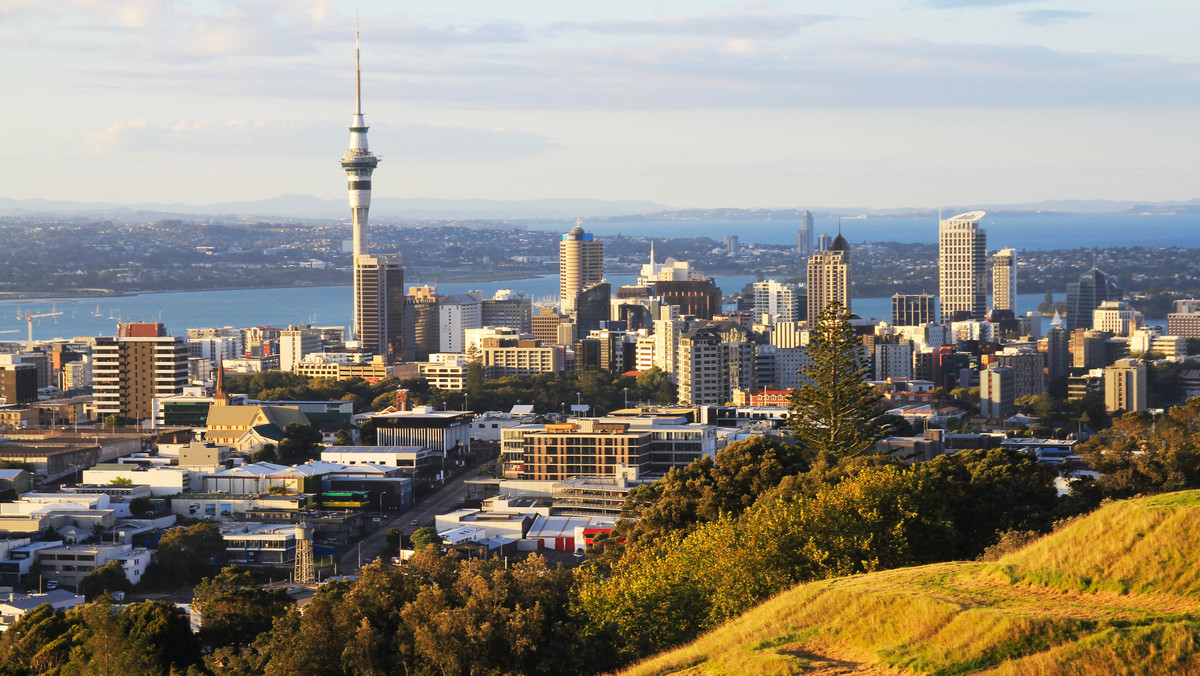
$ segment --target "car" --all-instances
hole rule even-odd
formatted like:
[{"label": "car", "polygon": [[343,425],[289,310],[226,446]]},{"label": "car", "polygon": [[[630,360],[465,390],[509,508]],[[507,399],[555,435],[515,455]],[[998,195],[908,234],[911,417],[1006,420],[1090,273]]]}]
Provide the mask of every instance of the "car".
[{"label": "car", "polygon": [[410,526],[416,528],[419,524],[418,520],[414,519],[410,522]]},{"label": "car", "polygon": [[58,581],[54,580],[48,580],[45,585],[47,590],[52,591],[57,589],[59,585]]}]

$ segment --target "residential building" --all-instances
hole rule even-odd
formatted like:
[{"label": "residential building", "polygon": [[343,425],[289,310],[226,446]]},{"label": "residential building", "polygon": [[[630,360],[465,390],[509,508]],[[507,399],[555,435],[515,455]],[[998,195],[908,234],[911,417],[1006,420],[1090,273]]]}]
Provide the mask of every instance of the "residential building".
[{"label": "residential building", "polygon": [[531,330],[535,338],[543,344],[571,344],[573,340],[566,343],[560,343],[558,331],[561,324],[570,323],[570,317],[560,313],[555,308],[543,306],[536,307],[531,317]]},{"label": "residential building", "polygon": [[467,361],[462,354],[438,354],[430,355],[428,362],[420,362],[419,367],[420,374],[429,384],[433,388],[450,391],[462,391],[465,386],[465,382],[469,366]]},{"label": "residential building", "polygon": [[512,338],[484,338],[482,350],[482,362],[485,378],[494,379],[512,376],[528,376],[562,371],[565,367],[566,348],[559,345],[541,345],[535,340],[524,340]]},{"label": "residential building", "polygon": [[713,279],[700,277],[683,280],[660,280],[654,283],[654,293],[664,304],[677,306],[679,315],[691,315],[698,319],[709,320],[721,312],[722,294]]},{"label": "residential building", "polygon": [[680,336],[678,349],[679,381],[679,403],[683,405],[719,405],[730,401],[733,389],[753,387],[754,349],[750,334],[743,326],[731,321],[699,323]]},{"label": "residential building", "polygon": [[809,327],[815,326],[817,318],[831,302],[836,301],[849,311],[851,307],[851,290],[850,247],[846,239],[839,233],[826,250],[816,253],[810,258],[807,269],[807,291],[808,297],[807,320]]},{"label": "residential building", "polygon": [[1097,331],[1101,331],[1122,336],[1128,335],[1142,323],[1142,315],[1124,301],[1118,300],[1107,300],[1102,302],[1093,312],[1092,328]]},{"label": "residential building", "polygon": [[280,370],[287,372],[293,372],[296,364],[304,360],[307,354],[320,352],[322,348],[321,329],[312,327],[308,325],[291,325],[280,333],[279,346]]},{"label": "residential building", "polygon": [[799,230],[798,237],[797,255],[802,261],[806,261],[811,257],[813,253],[814,220],[811,211],[806,210],[801,213],[801,226]]},{"label": "residential building", "polygon": [[1017,260],[1016,249],[1007,248],[999,251],[992,257],[992,309],[1016,312],[1017,286]]},{"label": "residential building", "polygon": [[535,480],[562,480],[582,476],[611,476],[616,474],[618,466],[639,467],[648,460],[652,441],[650,432],[632,431],[627,423],[600,422],[592,419],[581,419],[577,422],[546,425],[544,430],[524,434],[524,478]]},{"label": "residential building", "polygon": [[984,321],[987,311],[986,231],[978,225],[986,213],[982,211],[971,211],[939,222],[939,291],[941,322],[946,323],[964,319]]},{"label": "residential building", "polygon": [[431,354],[439,352],[441,347],[440,328],[439,324],[440,318],[439,304],[440,298],[436,291],[436,287],[426,286],[414,286],[409,289],[406,298],[406,357],[408,361],[425,361]]},{"label": "residential building", "polygon": [[508,327],[520,332],[528,333],[532,331],[532,301],[522,294],[506,289],[496,291],[491,299],[483,299],[481,303],[481,326],[486,327]]},{"label": "residential building", "polygon": [[581,222],[577,222],[576,226],[561,238],[559,249],[560,287],[560,306],[564,313],[575,313],[578,293],[590,285],[601,282],[603,278],[603,244],[582,229]]},{"label": "residential building", "polygon": [[798,322],[803,320],[806,315],[807,297],[803,295],[797,285],[782,283],[776,280],[766,280],[753,283],[755,320],[768,324],[774,324],[778,322]]},{"label": "residential building", "polygon": [[1015,376],[1012,368],[1004,366],[994,365],[980,372],[980,401],[981,413],[984,417],[1002,420],[1012,416],[1015,412]]},{"label": "residential building", "polygon": [[464,294],[454,294],[441,297],[438,305],[439,315],[438,327],[439,331],[439,352],[448,353],[466,353],[465,330],[482,328],[482,294],[478,291],[470,291]]},{"label": "residential building", "polygon": [[1122,411],[1131,412],[1144,410],[1148,407],[1147,392],[1147,377],[1145,363],[1137,359],[1123,359],[1104,369],[1104,393],[1106,410],[1110,412]]},{"label": "residential building", "polygon": [[993,356],[993,364],[1010,368],[1013,382],[1013,394],[1015,400],[1027,396],[1041,394],[1046,391],[1046,362],[1045,355],[1037,351],[1006,348]]},{"label": "residential building", "polygon": [[182,338],[167,335],[161,323],[120,324],[118,337],[98,337],[93,348],[93,375],[96,416],[103,418],[113,415],[126,419],[139,421],[151,418],[154,412],[153,399],[179,395],[188,382],[187,350]]},{"label": "residential building", "polygon": [[37,400],[37,369],[35,365],[23,363],[0,364],[0,400],[5,404],[29,403]]},{"label": "residential building", "polygon": [[1200,339],[1200,300],[1194,299],[1174,300],[1174,312],[1169,313],[1167,319],[1167,334],[1174,336],[1179,336],[1190,339]]}]

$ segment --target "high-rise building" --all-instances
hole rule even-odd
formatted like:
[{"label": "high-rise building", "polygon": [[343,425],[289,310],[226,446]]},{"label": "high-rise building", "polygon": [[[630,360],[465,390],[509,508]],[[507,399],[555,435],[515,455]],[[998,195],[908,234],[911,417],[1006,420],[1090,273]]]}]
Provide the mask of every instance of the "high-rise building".
[{"label": "high-rise building", "polygon": [[1182,299],[1174,301],[1174,311],[1168,314],[1167,334],[1174,336],[1180,336],[1186,338],[1200,338],[1200,300],[1192,299]]},{"label": "high-rise building", "polygon": [[585,337],[592,331],[600,328],[601,323],[610,320],[611,296],[611,285],[605,281],[587,285],[577,293],[575,307],[575,314],[577,329],[577,335],[581,338]]},{"label": "high-rise building", "polygon": [[1046,391],[1045,375],[1046,367],[1046,355],[1035,350],[1011,348],[1005,348],[994,356],[994,364],[1011,369],[1013,378],[1014,398],[1019,399],[1025,396],[1041,394]]},{"label": "high-rise building", "polygon": [[994,255],[992,261],[992,278],[993,310],[1008,310],[1016,312],[1017,287],[1017,258],[1015,249],[1007,248],[1001,250]]},{"label": "high-rise building", "polygon": [[584,232],[580,221],[569,233],[563,235],[560,244],[559,258],[560,272],[560,305],[564,313],[574,313],[578,293],[585,288],[603,280],[603,244],[589,233]]},{"label": "high-rise building", "polygon": [[1094,266],[1081,275],[1078,282],[1067,284],[1066,301],[1067,305],[1066,318],[1066,328],[1070,333],[1081,328],[1088,329],[1093,328],[1094,310],[1105,301],[1120,300],[1123,294],[1108,275]]},{"label": "high-rise building", "polygon": [[[369,151],[367,139],[368,128],[362,113],[361,98],[361,73],[359,53],[358,35],[356,30],[355,71],[355,112],[349,125],[350,137],[349,148],[340,161],[347,175],[349,205],[351,210],[353,246],[352,250],[353,264],[357,267],[359,257],[367,254],[366,230],[371,199],[371,175],[381,159]],[[369,294],[369,290],[355,288],[353,294],[355,324],[352,328],[356,338],[360,338],[358,320],[362,314],[358,306],[359,299]],[[359,277],[356,269],[355,280]]]},{"label": "high-rise building", "polygon": [[440,352],[439,301],[436,287],[426,286],[417,286],[409,289],[406,298],[405,330],[406,342],[405,347],[406,361],[425,362],[431,355]]},{"label": "high-rise building", "polygon": [[825,233],[818,235],[815,247],[814,253],[822,252],[828,249],[832,241],[832,237]]},{"label": "high-rise building", "polygon": [[1118,411],[1132,412],[1145,410],[1147,406],[1147,380],[1145,363],[1137,359],[1122,359],[1104,369],[1104,391],[1106,410],[1111,413]]},{"label": "high-rise building", "polygon": [[980,412],[984,417],[1002,420],[1012,416],[1015,412],[1016,388],[1015,375],[1012,369],[1006,366],[993,365],[987,369],[980,371]]},{"label": "high-rise building", "polygon": [[293,371],[296,363],[303,361],[306,355],[311,353],[320,352],[322,347],[321,334],[321,329],[312,327],[308,325],[293,325],[280,332],[280,370],[287,372]]},{"label": "high-rise building", "polygon": [[506,327],[527,333],[531,331],[532,300],[510,290],[504,289],[495,292],[493,299],[482,299],[481,316],[482,327]]},{"label": "high-rise building", "polygon": [[761,321],[772,324],[780,322],[797,322],[802,320],[801,312],[805,303],[806,298],[795,284],[782,283],[776,280],[766,280],[753,283],[755,321]]},{"label": "high-rise building", "polygon": [[1046,333],[1046,354],[1047,376],[1051,382],[1067,376],[1072,365],[1072,360],[1070,348],[1071,336],[1060,324],[1051,327]]},{"label": "high-rise building", "polygon": [[849,311],[851,304],[850,248],[846,239],[839,233],[826,250],[814,254],[808,263],[807,274],[808,301],[807,320],[810,327],[815,326],[817,318],[831,301],[837,301]]},{"label": "high-rise building", "polygon": [[1129,335],[1141,325],[1143,319],[1141,313],[1132,308],[1127,302],[1116,300],[1108,300],[1101,303],[1093,312],[1092,329],[1116,335]]},{"label": "high-rise building", "polygon": [[691,315],[699,319],[711,319],[721,311],[722,292],[712,278],[693,278],[688,280],[657,281],[654,285],[654,293],[664,304],[677,306],[679,315]]},{"label": "high-rise building", "polygon": [[810,211],[806,210],[801,213],[801,225],[798,235],[798,242],[797,253],[801,260],[807,261],[813,253],[813,239],[814,235],[813,222],[813,216]]},{"label": "high-rise building", "polygon": [[965,319],[983,321],[987,315],[986,230],[979,227],[979,222],[985,214],[982,210],[964,213],[939,222],[939,284],[940,310],[942,323]]},{"label": "high-rise building", "polygon": [[934,311],[934,296],[930,294],[894,294],[892,298],[892,326],[921,326],[935,321],[936,317]]},{"label": "high-rise building", "polygon": [[136,421],[148,419],[154,414],[154,399],[180,395],[188,381],[188,350],[182,338],[167,335],[162,324],[154,323],[121,324],[117,337],[98,337],[93,348],[93,383],[96,415],[101,418],[113,415]]},{"label": "high-rise building", "polygon": [[0,364],[0,400],[5,404],[12,404],[33,402],[37,400],[37,369],[35,365],[22,363],[11,363],[7,364]]},{"label": "high-rise building", "polygon": [[482,327],[482,294],[478,291],[470,291],[465,294],[454,294],[442,297],[439,302],[439,316],[440,352],[447,353],[465,353],[465,330]]},{"label": "high-rise building", "polygon": [[401,256],[397,254],[371,256],[356,256],[354,269],[355,317],[356,337],[362,344],[364,349],[384,358],[388,364],[404,361],[405,316],[404,273]]}]

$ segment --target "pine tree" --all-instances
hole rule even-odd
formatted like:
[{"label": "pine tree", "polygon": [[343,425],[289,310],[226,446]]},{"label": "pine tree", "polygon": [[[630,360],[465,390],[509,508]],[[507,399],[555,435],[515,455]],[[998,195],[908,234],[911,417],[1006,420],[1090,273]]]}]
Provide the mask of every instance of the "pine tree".
[{"label": "pine tree", "polygon": [[868,453],[885,432],[885,428],[873,407],[878,399],[867,381],[868,363],[863,346],[856,338],[849,322],[850,314],[838,301],[832,301],[819,315],[811,333],[809,348],[810,363],[799,371],[809,382],[793,392],[786,425],[792,435],[806,450],[812,462],[827,463]]}]

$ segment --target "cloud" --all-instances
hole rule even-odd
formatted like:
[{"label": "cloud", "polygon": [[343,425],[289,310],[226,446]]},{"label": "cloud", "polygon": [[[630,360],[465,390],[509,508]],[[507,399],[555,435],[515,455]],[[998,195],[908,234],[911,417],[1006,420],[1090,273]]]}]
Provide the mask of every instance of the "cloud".
[{"label": "cloud", "polygon": [[777,39],[789,37],[803,28],[819,22],[839,18],[831,15],[782,13],[766,14],[729,14],[667,17],[649,20],[608,20],[585,23],[566,22],[554,24],[552,28],[565,31],[585,31],[599,34],[629,36],[670,36],[733,39]]},{"label": "cloud", "polygon": [[1062,23],[1073,20],[1094,16],[1093,12],[1066,10],[1044,9],[1026,11],[1021,13],[1021,21],[1027,25],[1042,26]]},{"label": "cloud", "polygon": [[[233,118],[222,122],[200,121],[182,119],[170,124],[154,124],[145,119],[113,123],[106,129],[85,134],[83,141],[89,151],[110,154],[162,153],[213,154],[231,158],[266,153],[273,155],[309,155],[314,148],[328,147],[331,159],[346,142],[345,128],[330,122],[304,122],[264,119]],[[386,139],[383,147],[396,148],[395,153],[406,161],[465,160],[483,161],[508,160],[538,155],[560,148],[557,142],[541,134],[501,128],[491,129],[411,123],[371,131],[373,147],[379,146],[380,137]]]},{"label": "cloud", "polygon": [[928,0],[928,6],[939,9],[977,7],[995,7],[1034,2],[1039,0]]}]

